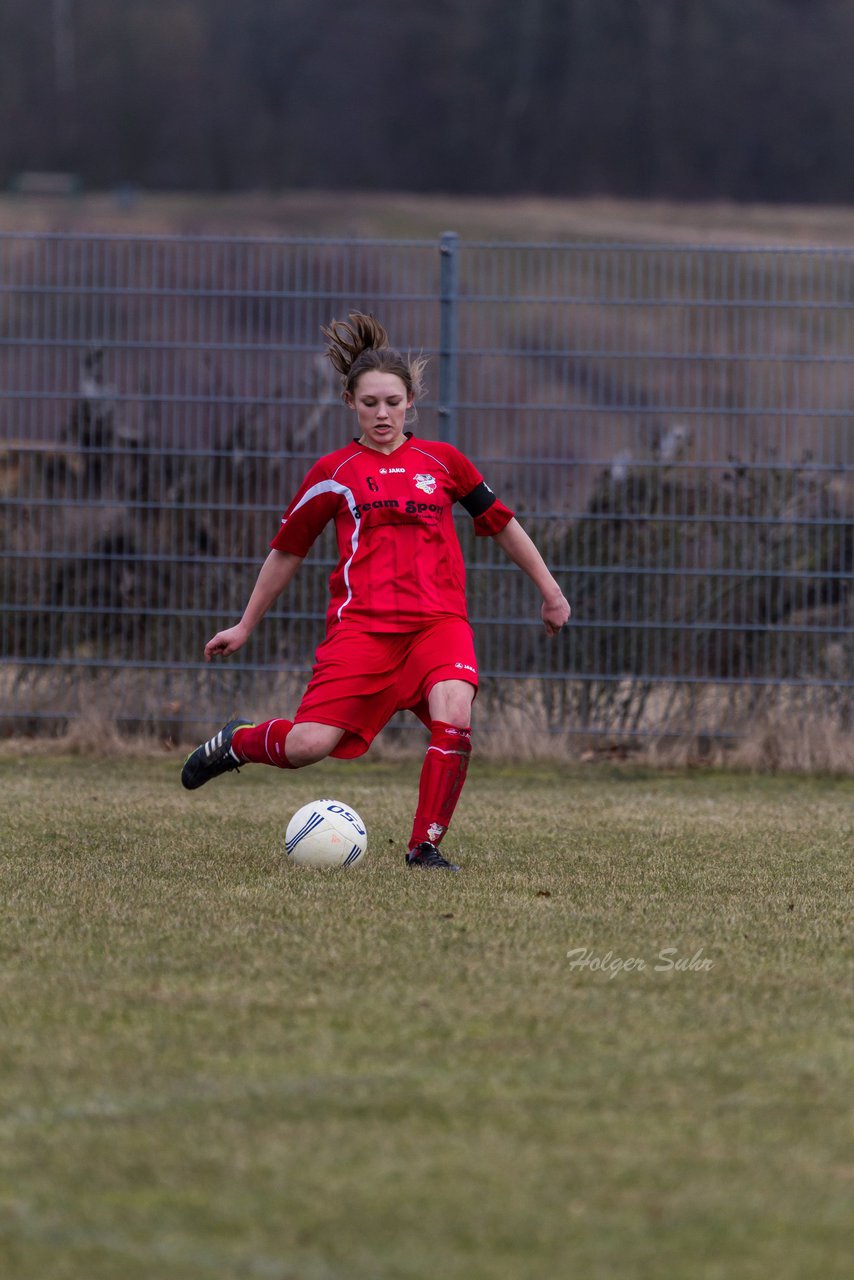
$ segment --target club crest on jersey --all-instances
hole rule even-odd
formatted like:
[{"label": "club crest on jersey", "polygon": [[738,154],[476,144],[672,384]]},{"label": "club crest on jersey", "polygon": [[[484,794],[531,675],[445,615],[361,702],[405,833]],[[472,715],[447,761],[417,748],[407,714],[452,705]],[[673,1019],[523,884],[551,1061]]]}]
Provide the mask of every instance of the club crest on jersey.
[{"label": "club crest on jersey", "polygon": [[416,488],[430,495],[435,491],[437,483],[436,479],[431,474],[422,474],[420,473],[415,475],[414,479]]}]

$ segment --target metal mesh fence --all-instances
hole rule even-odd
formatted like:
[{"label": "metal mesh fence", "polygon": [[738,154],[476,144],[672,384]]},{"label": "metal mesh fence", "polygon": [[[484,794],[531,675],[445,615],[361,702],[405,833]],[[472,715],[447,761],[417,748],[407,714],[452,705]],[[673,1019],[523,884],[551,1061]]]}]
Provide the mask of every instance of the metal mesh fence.
[{"label": "metal mesh fence", "polygon": [[489,539],[473,539],[465,515],[460,522],[484,684],[480,728],[526,722],[534,728],[590,736],[737,735],[769,709],[789,719],[809,714],[850,730],[854,697],[854,456],[850,415],[854,251],[462,243],[203,238],[0,235],[0,714],[8,730],[53,729],[93,710],[124,724],[193,738],[235,709],[255,716],[293,709],[321,634],[333,541],[322,538],[284,599],[237,657],[212,671],[200,658],[212,631],[238,617],[283,509],[313,459],[345,441],[351,424],[320,346],[319,326],[355,307],[379,315],[400,347],[430,355],[430,396],[420,407],[419,434],[452,440],[471,456],[539,543],[574,607],[573,623],[554,643],[540,633],[536,592]]}]

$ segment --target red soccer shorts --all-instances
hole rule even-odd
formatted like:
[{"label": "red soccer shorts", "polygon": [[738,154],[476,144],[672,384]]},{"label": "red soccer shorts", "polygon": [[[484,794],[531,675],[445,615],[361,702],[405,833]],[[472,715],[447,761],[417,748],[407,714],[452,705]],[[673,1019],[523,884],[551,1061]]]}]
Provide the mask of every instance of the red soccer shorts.
[{"label": "red soccer shorts", "polygon": [[313,722],[344,728],[345,734],[331,755],[338,758],[352,758],[362,755],[397,710],[410,709],[429,727],[428,696],[435,683],[452,679],[465,681],[477,688],[478,676],[471,625],[461,618],[442,619],[417,632],[393,633],[368,633],[337,626],[318,648],[312,677],[295,716],[294,723]]}]

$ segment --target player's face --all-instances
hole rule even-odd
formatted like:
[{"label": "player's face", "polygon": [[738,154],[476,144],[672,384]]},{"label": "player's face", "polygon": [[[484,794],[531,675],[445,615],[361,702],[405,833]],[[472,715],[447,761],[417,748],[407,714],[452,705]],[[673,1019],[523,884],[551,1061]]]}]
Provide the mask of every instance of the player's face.
[{"label": "player's face", "polygon": [[357,414],[361,443],[383,453],[391,453],[404,442],[404,422],[406,410],[413,404],[402,379],[395,374],[370,370],[358,377],[353,393],[347,401]]}]

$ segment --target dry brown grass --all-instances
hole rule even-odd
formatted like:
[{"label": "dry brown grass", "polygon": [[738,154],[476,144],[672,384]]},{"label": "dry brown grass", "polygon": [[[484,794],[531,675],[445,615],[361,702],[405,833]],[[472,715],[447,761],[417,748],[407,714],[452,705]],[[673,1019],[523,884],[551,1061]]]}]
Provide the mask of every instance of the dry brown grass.
[{"label": "dry brown grass", "polygon": [[101,232],[108,233],[274,235],[326,235],[433,238],[452,228],[468,239],[553,240],[602,240],[638,243],[714,243],[724,245],[851,245],[854,241],[854,210],[843,207],[686,203],[609,199],[487,198],[419,195],[397,192],[343,192],[291,191],[278,194],[248,193],[220,195],[141,193],[129,208],[122,207],[111,193],[94,193],[67,200],[0,196],[0,230]]},{"label": "dry brown grass", "polygon": [[[766,689],[758,700],[756,690],[709,687],[700,690],[661,685],[649,701],[638,732],[582,732],[572,722],[556,729],[542,685],[535,681],[515,683],[510,694],[486,693],[477,701],[474,718],[475,759],[504,764],[612,765],[620,762],[660,769],[723,769],[740,773],[854,777],[854,732],[840,723],[827,699],[810,705],[810,690]],[[0,759],[53,755],[119,760],[173,756],[176,766],[196,743],[234,712],[232,708],[210,707],[208,717],[195,723],[153,721],[128,733],[115,721],[116,710],[91,705],[52,737],[20,732],[0,741]],[[367,763],[417,762],[422,758],[427,740],[426,731],[411,716],[403,715],[378,736],[367,758]],[[258,722],[278,714],[291,715],[299,698],[294,678],[271,685],[270,695],[245,713]]]},{"label": "dry brown grass", "polygon": [[809,719],[793,725],[789,719],[766,714],[758,717],[755,724],[731,751],[729,761],[732,767],[746,769],[752,772],[822,774],[836,776],[854,776],[854,734],[822,718]]}]

